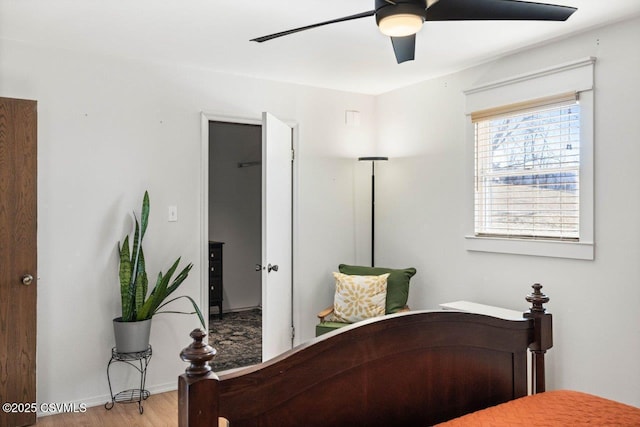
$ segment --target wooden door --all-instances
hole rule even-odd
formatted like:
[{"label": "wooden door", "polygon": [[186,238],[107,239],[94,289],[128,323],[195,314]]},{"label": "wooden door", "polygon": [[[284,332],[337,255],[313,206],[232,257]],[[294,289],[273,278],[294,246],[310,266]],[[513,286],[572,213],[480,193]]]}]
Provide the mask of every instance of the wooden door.
[{"label": "wooden door", "polygon": [[[36,404],[36,296],[37,260],[36,242],[37,212],[37,105],[36,101],[0,98],[0,404],[13,403]],[[6,411],[5,406],[0,413],[0,425],[9,427],[30,425],[36,423],[36,413],[16,406]]]},{"label": "wooden door", "polygon": [[262,182],[263,189],[262,202],[262,252],[263,262],[262,281],[263,329],[262,356],[264,362],[292,348],[292,208],[292,129],[269,113],[263,113]]}]

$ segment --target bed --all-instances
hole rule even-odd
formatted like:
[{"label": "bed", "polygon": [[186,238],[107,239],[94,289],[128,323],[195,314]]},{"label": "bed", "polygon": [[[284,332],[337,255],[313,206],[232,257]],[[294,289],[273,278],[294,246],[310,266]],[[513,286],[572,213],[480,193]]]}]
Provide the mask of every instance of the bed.
[{"label": "bed", "polygon": [[[552,316],[543,308],[548,299],[541,291],[541,286],[535,283],[533,292],[525,298],[532,304],[521,320],[508,320],[477,314],[449,311],[412,311],[364,321],[321,336],[273,359],[251,367],[219,374],[212,372],[208,363],[215,355],[215,350],[203,343],[204,332],[196,329],[190,334],[194,342],[181,353],[181,358],[191,364],[179,378],[179,426],[198,427],[224,425],[227,419],[232,427],[259,426],[297,427],[332,426],[428,426],[449,421],[455,423],[467,414],[488,408],[491,425],[498,425],[501,405],[513,405],[542,395],[526,397],[529,390],[534,395],[545,391],[544,370],[544,354],[552,345]],[[527,357],[531,353],[531,370],[528,381]],[[453,425],[477,425],[478,419]],[[629,407],[634,411],[640,425],[640,409]],[[535,414],[545,410],[534,402]]]}]

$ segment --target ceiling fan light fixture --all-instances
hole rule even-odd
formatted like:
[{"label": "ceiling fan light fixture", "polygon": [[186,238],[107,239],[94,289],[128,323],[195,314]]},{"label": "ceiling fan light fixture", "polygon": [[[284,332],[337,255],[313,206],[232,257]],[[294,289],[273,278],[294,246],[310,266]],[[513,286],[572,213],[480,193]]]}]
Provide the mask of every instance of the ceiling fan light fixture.
[{"label": "ceiling fan light fixture", "polygon": [[375,16],[376,22],[382,33],[390,37],[396,59],[398,64],[415,59],[416,33],[420,31],[425,21],[499,21],[503,20],[530,21],[566,21],[577,9],[573,7],[521,0],[374,0],[375,9],[356,14],[255,38],[251,40],[260,43],[299,32],[331,24]]},{"label": "ceiling fan light fixture", "polygon": [[381,32],[386,35],[392,37],[407,37],[415,34],[421,29],[426,17],[426,0],[376,0],[376,22]]},{"label": "ceiling fan light fixture", "polygon": [[423,16],[409,13],[402,13],[398,14],[394,14],[381,18],[378,24],[380,31],[387,36],[396,37],[403,37],[412,35],[417,33],[422,27],[424,20]]}]

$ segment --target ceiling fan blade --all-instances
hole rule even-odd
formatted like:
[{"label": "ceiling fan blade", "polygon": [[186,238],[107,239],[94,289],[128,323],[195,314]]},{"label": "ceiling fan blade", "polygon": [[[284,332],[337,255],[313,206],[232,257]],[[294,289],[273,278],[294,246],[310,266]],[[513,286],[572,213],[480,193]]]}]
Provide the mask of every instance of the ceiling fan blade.
[{"label": "ceiling fan blade", "polygon": [[298,32],[322,26],[335,23],[358,19],[375,15],[375,10],[365,12],[345,17],[323,22],[310,25],[277,33],[273,34],[252,39],[249,41],[264,42],[276,38]]},{"label": "ceiling fan blade", "polygon": [[415,52],[415,45],[416,37],[414,33],[413,35],[402,37],[390,37],[391,39],[394,51],[398,64],[402,63],[406,61],[414,60]]},{"label": "ceiling fan blade", "polygon": [[577,9],[573,7],[515,0],[439,0],[427,9],[426,21],[476,20],[532,20],[555,21],[566,21]]}]

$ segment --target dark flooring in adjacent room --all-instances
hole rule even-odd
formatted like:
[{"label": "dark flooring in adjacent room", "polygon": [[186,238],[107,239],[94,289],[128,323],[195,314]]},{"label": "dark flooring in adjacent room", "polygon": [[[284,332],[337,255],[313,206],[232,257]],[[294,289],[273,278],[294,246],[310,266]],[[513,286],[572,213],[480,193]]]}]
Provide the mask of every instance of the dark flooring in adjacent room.
[{"label": "dark flooring in adjacent room", "polygon": [[212,365],[214,372],[252,365],[261,362],[262,346],[262,312],[260,308],[245,311],[224,313],[222,321],[217,314],[210,317],[209,325],[209,337],[208,344],[216,349],[217,353],[213,360]]}]

